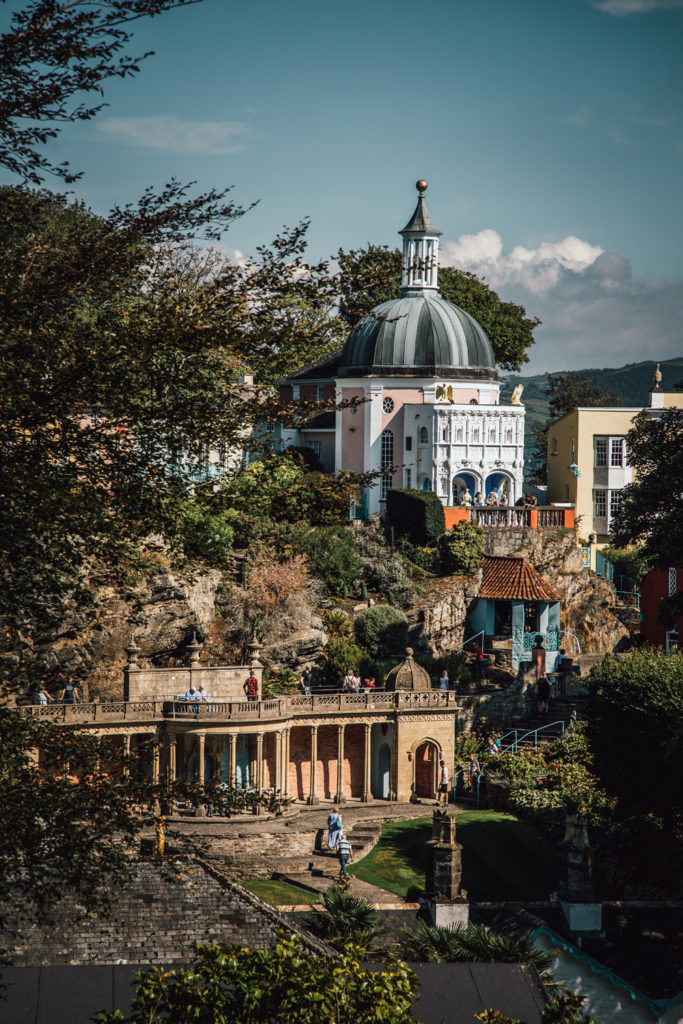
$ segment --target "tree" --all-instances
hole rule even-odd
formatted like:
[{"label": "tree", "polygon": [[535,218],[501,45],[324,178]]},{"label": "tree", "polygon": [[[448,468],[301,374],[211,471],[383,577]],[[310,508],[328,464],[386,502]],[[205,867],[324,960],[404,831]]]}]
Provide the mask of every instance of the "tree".
[{"label": "tree", "polygon": [[354,622],[354,631],[357,642],[374,656],[384,653],[391,654],[399,653],[406,644],[408,622],[404,613],[389,605],[375,605],[359,613]]},{"label": "tree", "polygon": [[372,949],[374,942],[382,932],[377,914],[368,900],[354,896],[335,885],[326,890],[322,896],[323,910],[314,909],[306,923],[312,932],[341,952],[348,947],[352,948],[357,955],[367,958],[374,952]]},{"label": "tree", "polygon": [[[62,196],[20,188],[2,190],[0,293],[0,443],[5,454],[0,467],[4,546],[0,558],[0,608],[3,643],[9,656],[4,673],[17,682],[30,676],[34,649],[47,642],[66,601],[88,602],[87,576],[96,567],[123,567],[135,557],[135,546],[149,533],[161,533],[181,550],[186,546],[179,529],[188,525],[189,549],[220,558],[236,525],[225,513],[230,504],[208,484],[196,484],[186,469],[204,460],[206,449],[243,448],[251,423],[292,415],[268,391],[238,386],[238,375],[248,366],[268,379],[290,360],[307,360],[317,341],[279,317],[277,303],[296,298],[311,299],[318,281],[322,306],[326,303],[326,270],[309,268],[299,259],[305,228],[284,234],[249,267],[235,266],[218,253],[193,248],[186,237],[221,231],[245,211],[221,192],[192,195],[188,188],[172,182],[156,195],[149,190],[138,203],[100,218]],[[316,513],[315,523],[337,522],[356,483],[298,470],[291,458],[288,463],[300,483],[288,504],[292,518],[301,517],[302,504]],[[207,516],[220,520],[219,541],[212,551],[203,541]],[[266,330],[262,309],[273,300],[271,327]],[[202,506],[195,515],[187,502]]]},{"label": "tree", "polygon": [[535,424],[532,429],[534,448],[532,457],[536,466],[534,481],[540,484],[547,483],[547,433],[549,424],[579,407],[608,407],[621,405],[621,401],[617,393],[606,391],[595,377],[589,378],[575,371],[549,375],[544,393],[549,396],[549,421],[545,424]]},{"label": "tree", "polygon": [[[139,71],[139,62],[152,54],[133,57],[123,52],[133,36],[127,25],[146,17],[152,18],[169,10],[197,3],[202,0],[78,0],[62,4],[54,0],[32,0],[24,9],[12,15],[9,31],[0,36],[0,163],[25,181],[39,184],[49,172],[70,183],[81,175],[69,169],[68,163],[53,165],[41,151],[41,147],[60,133],[59,125],[94,118],[105,105],[100,101],[104,82],[114,77],[131,77]],[[74,101],[75,96],[97,94],[97,102],[93,105]]]},{"label": "tree", "polygon": [[[503,369],[518,371],[528,359],[527,350],[534,343],[533,330],[541,323],[538,318],[529,318],[522,306],[502,301],[495,291],[471,273],[448,267],[439,269],[439,288],[443,298],[459,306],[476,319],[489,337],[497,364]],[[398,297],[400,285],[402,257],[400,251],[384,246],[369,245],[364,249],[345,251],[340,249],[337,255],[339,264],[340,316],[351,328],[355,328],[362,317],[380,303]]]},{"label": "tree", "polygon": [[679,563],[683,549],[683,408],[668,408],[656,417],[641,412],[625,438],[634,480],[621,491],[621,502],[614,519],[612,534],[614,545],[622,546],[643,540],[645,552],[654,565],[664,568]]},{"label": "tree", "polygon": [[465,927],[447,928],[429,926],[422,922],[417,933],[405,932],[402,942],[403,955],[411,960],[441,963],[450,962],[526,963],[532,964],[539,970],[545,970],[554,958],[554,951],[544,953],[536,948],[532,931],[520,931],[500,932],[482,925],[471,923]]},{"label": "tree", "polygon": [[443,571],[447,574],[475,574],[479,568],[484,541],[484,530],[476,524],[462,522],[457,524],[453,529],[440,537],[437,545]]},{"label": "tree", "polygon": [[363,968],[356,956],[348,952],[339,957],[303,951],[299,940],[281,934],[274,951],[221,946],[198,946],[196,963],[188,968],[163,969],[155,968],[141,974],[131,1013],[100,1013],[95,1018],[96,1024],[157,1024],[191,1020],[197,1024],[215,1024],[219,1021],[237,1021],[244,1024],[412,1024],[411,1009],[417,986],[417,978],[401,961],[380,970]]}]

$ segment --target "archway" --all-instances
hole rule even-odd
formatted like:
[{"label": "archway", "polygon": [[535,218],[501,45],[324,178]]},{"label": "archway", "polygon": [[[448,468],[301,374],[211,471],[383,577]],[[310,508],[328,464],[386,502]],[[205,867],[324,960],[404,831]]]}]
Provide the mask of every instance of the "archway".
[{"label": "archway", "polygon": [[426,476],[422,481],[421,486],[422,491],[431,491],[431,480]]},{"label": "archway", "polygon": [[462,504],[462,496],[466,490],[468,490],[472,501],[480,488],[478,480],[473,474],[466,472],[461,472],[454,478],[452,486],[453,501],[454,505],[458,505]]},{"label": "archway", "polygon": [[511,481],[507,474],[496,472],[488,475],[485,484],[485,497],[488,498],[491,493],[495,493],[498,500],[498,504],[505,505],[510,505],[514,503],[514,496],[512,492]]},{"label": "archway", "polygon": [[418,746],[415,752],[415,796],[430,799],[434,799],[437,789],[438,749],[435,743],[427,740]]}]

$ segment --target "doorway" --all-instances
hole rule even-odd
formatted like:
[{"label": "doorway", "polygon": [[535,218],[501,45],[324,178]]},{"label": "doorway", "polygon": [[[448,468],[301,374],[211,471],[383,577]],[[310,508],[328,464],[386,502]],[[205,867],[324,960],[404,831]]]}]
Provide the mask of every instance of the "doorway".
[{"label": "doorway", "polygon": [[436,794],[437,780],[438,751],[436,745],[430,741],[426,741],[417,748],[415,755],[415,796],[434,800]]}]

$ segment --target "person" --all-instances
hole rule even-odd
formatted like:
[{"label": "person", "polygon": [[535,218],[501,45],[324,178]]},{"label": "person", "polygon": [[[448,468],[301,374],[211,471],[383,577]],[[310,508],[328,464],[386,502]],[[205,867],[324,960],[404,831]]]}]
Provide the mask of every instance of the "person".
[{"label": "person", "polygon": [[566,696],[566,650],[561,648],[557,656],[555,666],[556,695],[562,698]]},{"label": "person", "polygon": [[486,753],[489,758],[492,758],[500,756],[501,749],[500,742],[492,737],[488,737],[487,744]]},{"label": "person", "polygon": [[350,669],[348,669],[344,679],[342,690],[343,693],[350,693],[355,692],[355,677],[354,672]]},{"label": "person", "polygon": [[354,692],[360,693],[362,688],[361,678],[358,672],[354,670]]},{"label": "person", "polygon": [[250,674],[244,682],[243,687],[248,702],[254,702],[258,701],[258,690],[259,686],[257,677],[254,674],[253,669],[251,669]]},{"label": "person", "polygon": [[447,691],[449,687],[449,677],[447,672],[445,668],[444,668],[439,678],[438,684],[439,690],[443,691]]},{"label": "person", "polygon": [[532,662],[535,668],[537,682],[546,672],[546,651],[544,645],[544,636],[540,633],[536,635],[534,645],[532,649]]},{"label": "person", "polygon": [[477,644],[474,649],[474,658],[475,680],[481,683],[484,681],[485,673],[485,666],[483,650],[480,644]]},{"label": "person", "polygon": [[80,700],[77,687],[73,677],[68,677],[60,698],[63,704],[73,704]]},{"label": "person", "polygon": [[194,702],[191,710],[197,713],[199,709],[198,705],[199,693],[192,682],[189,687],[185,694],[185,700]]},{"label": "person", "polygon": [[440,760],[440,769],[439,784],[436,803],[438,807],[443,799],[444,806],[448,806],[448,779],[449,781],[448,769],[444,760]]},{"label": "person", "polygon": [[305,695],[310,695],[310,688],[307,688],[305,681],[305,674],[302,672],[298,678],[296,685],[297,690],[300,694]]},{"label": "person", "polygon": [[495,491],[491,491],[486,500],[486,505],[490,507],[497,507],[498,505],[497,493]]},{"label": "person", "polygon": [[338,845],[339,840],[343,830],[342,825],[342,819],[338,807],[334,807],[327,818],[328,834],[328,848],[331,850],[336,850]]},{"label": "person", "polygon": [[210,702],[210,696],[202,684],[201,686],[200,684],[197,694],[199,700],[206,703]]},{"label": "person", "polygon": [[337,843],[337,847],[340,863],[340,869],[343,880],[349,880],[346,869],[347,863],[353,862],[353,850],[350,842],[341,829]]},{"label": "person", "polygon": [[551,692],[551,685],[547,676],[544,671],[537,681],[537,688],[538,710],[539,714],[544,714],[548,712],[550,694]]},{"label": "person", "polygon": [[39,684],[36,693],[36,700],[39,705],[45,706],[53,702],[53,698],[43,685]]},{"label": "person", "polygon": [[481,507],[485,505],[484,500],[482,492],[476,491],[474,499],[474,503],[475,507]]},{"label": "person", "polygon": [[469,775],[469,785],[472,790],[476,788],[481,774],[481,770],[479,762],[475,754],[470,754]]},{"label": "person", "polygon": [[365,689],[372,689],[376,688],[375,676],[365,679]]}]

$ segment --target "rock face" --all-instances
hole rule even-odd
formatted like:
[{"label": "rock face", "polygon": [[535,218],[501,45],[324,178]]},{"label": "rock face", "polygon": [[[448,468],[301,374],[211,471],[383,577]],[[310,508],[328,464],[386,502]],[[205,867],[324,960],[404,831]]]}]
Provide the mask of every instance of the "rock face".
[{"label": "rock face", "polygon": [[141,649],[140,662],[160,665],[173,663],[171,659],[184,660],[184,646],[195,630],[200,638],[205,636],[215,615],[215,605],[221,574],[215,570],[209,570],[192,579],[184,579],[161,565],[159,569],[126,592],[107,586],[94,590],[93,604],[84,609],[68,607],[55,641],[35,650],[36,661],[53,677],[59,671],[89,680],[89,695],[121,698],[123,691],[122,667],[126,659],[124,651],[133,631]]},{"label": "rock face", "polygon": [[476,596],[481,580],[481,573],[473,576],[454,576],[430,581],[428,592],[415,607],[407,611],[409,642],[418,654],[437,656],[456,650],[466,638],[465,627],[468,609]]}]

